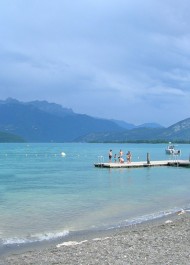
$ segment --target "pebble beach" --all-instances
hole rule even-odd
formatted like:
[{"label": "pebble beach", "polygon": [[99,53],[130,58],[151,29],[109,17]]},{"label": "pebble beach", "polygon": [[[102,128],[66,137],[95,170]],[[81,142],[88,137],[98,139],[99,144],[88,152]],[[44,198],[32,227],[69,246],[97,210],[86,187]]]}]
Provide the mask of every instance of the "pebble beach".
[{"label": "pebble beach", "polygon": [[60,243],[43,248],[32,249],[18,253],[10,253],[0,258],[0,265],[54,265],[52,264],[77,265],[81,264],[88,265],[93,264],[106,265],[110,264],[119,265],[125,264],[146,265],[150,264],[154,265],[158,264],[185,265],[190,265],[190,215],[189,211],[182,211],[167,217],[149,222],[111,231],[94,238],[84,238]]}]

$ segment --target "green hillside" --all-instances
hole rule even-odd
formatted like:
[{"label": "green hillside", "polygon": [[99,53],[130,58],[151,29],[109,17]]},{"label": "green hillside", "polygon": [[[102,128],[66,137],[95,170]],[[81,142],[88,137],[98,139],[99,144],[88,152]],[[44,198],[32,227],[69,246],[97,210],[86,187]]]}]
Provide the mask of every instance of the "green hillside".
[{"label": "green hillside", "polygon": [[103,132],[96,133],[92,133],[88,134],[83,137],[79,137],[76,141],[91,142],[156,142],[167,142],[171,141],[174,142],[189,143],[190,141],[190,118],[188,118],[175,124],[167,128],[137,128],[129,130],[119,132],[109,132],[105,133]]},{"label": "green hillside", "polygon": [[25,142],[24,139],[19,136],[12,134],[4,132],[0,132],[0,143],[15,143],[13,142],[17,143],[18,141],[18,143]]}]

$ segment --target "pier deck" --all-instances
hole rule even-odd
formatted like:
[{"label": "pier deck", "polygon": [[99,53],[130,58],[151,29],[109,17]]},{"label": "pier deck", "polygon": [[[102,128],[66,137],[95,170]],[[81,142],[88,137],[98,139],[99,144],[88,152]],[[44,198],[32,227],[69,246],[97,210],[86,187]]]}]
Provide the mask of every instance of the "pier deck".
[{"label": "pier deck", "polygon": [[162,160],[160,161],[150,161],[150,163],[147,163],[147,161],[132,162],[130,163],[126,162],[122,163],[115,162],[117,163],[108,163],[110,162],[104,163],[95,163],[94,165],[95,167],[108,168],[132,168],[145,167],[162,166],[175,166],[190,167],[190,161],[188,160]]}]

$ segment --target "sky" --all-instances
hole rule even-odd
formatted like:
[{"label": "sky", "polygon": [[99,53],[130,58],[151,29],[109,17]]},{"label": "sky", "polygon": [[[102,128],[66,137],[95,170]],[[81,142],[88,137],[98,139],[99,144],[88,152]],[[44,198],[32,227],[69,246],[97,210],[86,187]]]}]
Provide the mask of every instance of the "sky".
[{"label": "sky", "polygon": [[102,118],[122,120],[137,125],[150,122],[155,122],[165,126],[169,126],[190,116],[190,0],[52,0],[0,0],[0,100],[11,97],[21,101],[44,100],[60,104],[64,107],[71,108],[74,112]]}]

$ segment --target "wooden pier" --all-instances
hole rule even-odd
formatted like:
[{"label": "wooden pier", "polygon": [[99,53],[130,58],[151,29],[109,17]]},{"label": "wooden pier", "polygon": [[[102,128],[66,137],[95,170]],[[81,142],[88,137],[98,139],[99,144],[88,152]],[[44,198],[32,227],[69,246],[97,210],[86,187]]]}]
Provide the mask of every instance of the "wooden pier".
[{"label": "wooden pier", "polygon": [[115,162],[108,163],[110,162],[105,163],[103,162],[94,163],[95,168],[96,167],[105,168],[132,168],[147,167],[164,166],[168,166],[185,167],[190,167],[190,161],[188,160],[169,160],[153,161],[149,161],[149,160],[147,161],[132,162],[130,163],[126,162],[122,163],[117,162],[113,163]]}]

